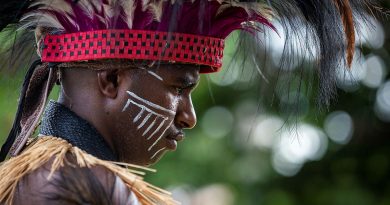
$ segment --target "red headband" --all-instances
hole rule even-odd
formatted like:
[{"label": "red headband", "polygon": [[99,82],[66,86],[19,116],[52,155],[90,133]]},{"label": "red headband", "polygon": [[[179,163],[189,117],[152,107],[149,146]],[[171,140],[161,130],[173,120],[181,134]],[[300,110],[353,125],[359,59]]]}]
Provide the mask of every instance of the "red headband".
[{"label": "red headband", "polygon": [[43,49],[41,54],[42,62],[70,62],[87,60],[110,59],[126,59],[162,61],[185,63],[210,66],[207,70],[203,69],[202,72],[215,72],[221,69],[224,45],[224,40],[217,38],[187,34],[139,30],[100,30],[93,31],[74,33],[59,35],[46,35],[44,39]]}]

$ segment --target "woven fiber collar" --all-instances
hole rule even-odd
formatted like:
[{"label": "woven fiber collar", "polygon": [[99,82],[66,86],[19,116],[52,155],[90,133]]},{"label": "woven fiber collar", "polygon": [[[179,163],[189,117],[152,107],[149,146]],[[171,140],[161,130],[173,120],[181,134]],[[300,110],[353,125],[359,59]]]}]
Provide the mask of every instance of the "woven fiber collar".
[{"label": "woven fiber collar", "polygon": [[58,137],[64,139],[74,146],[75,146],[96,157],[105,160],[113,161],[117,161],[117,157],[95,128],[85,120],[76,115],[76,114],[63,105],[54,101],[50,101],[47,106],[43,117],[42,122],[39,133],[41,135]]}]

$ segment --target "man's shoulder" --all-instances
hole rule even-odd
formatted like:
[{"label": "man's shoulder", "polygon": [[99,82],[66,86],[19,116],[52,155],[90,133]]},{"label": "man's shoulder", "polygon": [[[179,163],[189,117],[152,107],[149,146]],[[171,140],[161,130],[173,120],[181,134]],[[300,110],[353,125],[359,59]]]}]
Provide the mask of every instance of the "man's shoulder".
[{"label": "man's shoulder", "polygon": [[5,162],[0,168],[0,202],[8,202],[10,205],[13,201],[18,202],[13,204],[31,204],[86,204],[139,204],[138,200],[143,203],[152,205],[157,204],[164,204],[169,205],[177,203],[169,193],[146,182],[142,178],[134,173],[142,174],[144,172],[137,170],[130,170],[129,167],[142,168],[138,166],[122,163],[116,163],[99,159],[89,154],[61,139],[53,137],[43,137],[33,143],[21,154]]},{"label": "man's shoulder", "polygon": [[[102,204],[138,204],[137,198],[129,185],[122,180],[123,176],[118,177],[118,172],[126,173],[126,169],[118,166],[111,162],[101,160],[90,155],[58,138],[50,137],[37,141],[27,148],[23,153],[16,157],[10,159],[0,166],[0,202],[5,202],[15,204]],[[123,175],[133,176],[134,174],[129,173]]]},{"label": "man's shoulder", "polygon": [[30,173],[21,179],[17,187],[14,197],[14,204],[26,204],[26,200],[31,204],[118,204],[138,204],[137,198],[128,186],[127,187],[120,177],[103,166],[99,165],[88,167],[72,166],[68,164],[51,173],[51,163],[49,162],[45,164],[45,165]]}]

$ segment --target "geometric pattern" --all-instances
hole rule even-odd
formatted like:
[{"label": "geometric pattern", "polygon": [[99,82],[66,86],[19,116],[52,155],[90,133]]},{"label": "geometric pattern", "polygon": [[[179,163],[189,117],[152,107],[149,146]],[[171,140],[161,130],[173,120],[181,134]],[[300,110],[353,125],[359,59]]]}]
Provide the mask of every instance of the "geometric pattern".
[{"label": "geometric pattern", "polygon": [[70,62],[87,60],[110,59],[124,59],[145,60],[175,62],[209,66],[211,67],[210,72],[219,70],[222,65],[222,61],[224,45],[224,39],[196,35],[166,32],[139,30],[98,30],[93,31],[73,33],[57,35],[45,35],[42,47],[42,62]]}]

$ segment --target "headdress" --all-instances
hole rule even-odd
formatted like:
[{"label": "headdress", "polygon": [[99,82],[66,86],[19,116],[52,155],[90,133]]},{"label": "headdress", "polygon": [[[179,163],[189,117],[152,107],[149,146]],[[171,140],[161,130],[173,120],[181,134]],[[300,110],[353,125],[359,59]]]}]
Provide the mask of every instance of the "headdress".
[{"label": "headdress", "polygon": [[[38,32],[37,48],[40,58],[29,69],[24,82],[14,124],[6,142],[1,149],[0,160],[4,159],[11,148],[11,155],[18,154],[25,144],[28,137],[32,135],[37,125],[48,95],[56,79],[55,70],[58,63],[71,62],[81,62],[105,59],[127,59],[144,62],[175,63],[183,63],[201,66],[201,73],[217,72],[222,66],[224,39],[236,29],[248,34],[239,39],[241,41],[248,37],[256,39],[258,34],[270,29],[274,32],[278,32],[272,24],[277,21],[283,26],[287,39],[282,60],[285,63],[289,61],[289,56],[294,55],[294,51],[303,50],[310,53],[316,53],[316,67],[319,71],[320,87],[319,99],[327,105],[334,94],[336,68],[340,66],[351,66],[355,45],[355,37],[360,19],[364,21],[365,14],[374,8],[370,0],[277,0],[255,1],[219,0],[69,0],[37,0],[35,1],[21,1],[23,6],[15,6],[24,14],[20,21],[19,31],[34,31]],[[291,36],[295,36],[302,44],[294,49]],[[311,47],[307,47],[305,43],[306,39],[311,39],[312,43]],[[15,8],[14,4],[5,8]],[[259,47],[257,43],[251,47]]]}]

